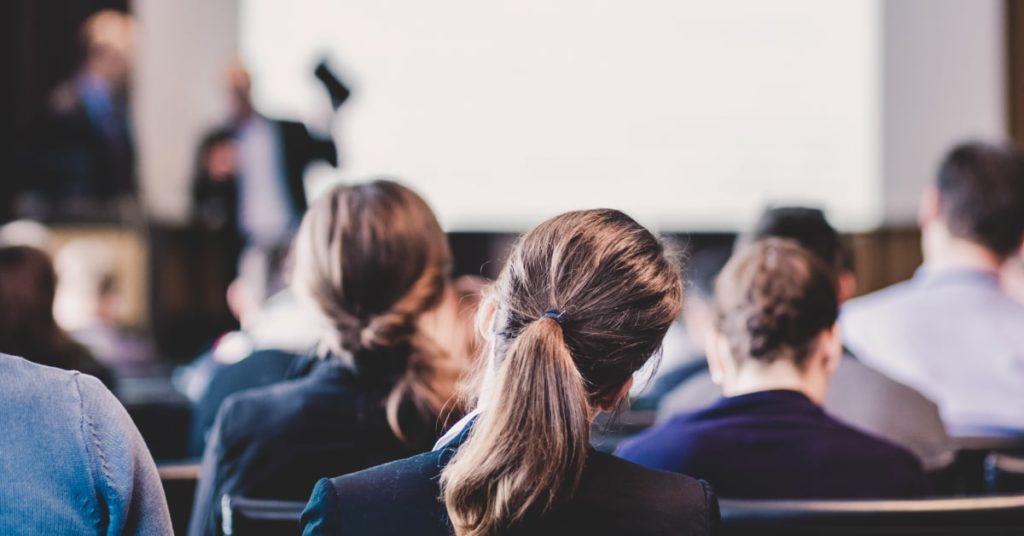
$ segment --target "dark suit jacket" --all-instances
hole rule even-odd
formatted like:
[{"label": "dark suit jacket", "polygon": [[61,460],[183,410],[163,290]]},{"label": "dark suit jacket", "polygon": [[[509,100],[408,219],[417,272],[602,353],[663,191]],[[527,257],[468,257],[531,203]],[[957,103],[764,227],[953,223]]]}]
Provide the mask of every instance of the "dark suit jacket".
[{"label": "dark suit jacket", "polygon": [[[312,135],[302,123],[289,121],[268,119],[276,128],[281,149],[286,186],[291,206],[295,214],[301,215],[307,207],[303,178],[306,167],[314,161],[324,161],[333,166],[337,166],[337,151],[333,140],[319,138]],[[224,212],[224,220],[234,227],[237,223],[238,189],[234,183],[219,183],[212,181],[205,175],[203,162],[205,150],[209,139],[225,134],[231,134],[234,129],[230,127],[214,129],[205,136],[196,166],[196,175],[193,181],[193,196],[196,206]]]},{"label": "dark suit jacket", "polygon": [[389,386],[368,385],[336,358],[320,361],[306,377],[230,395],[221,406],[205,450],[189,534],[219,534],[221,526],[220,499],[225,495],[287,500],[305,500],[316,482],[323,475],[348,473],[421,452],[429,447],[434,438],[424,438],[420,443],[408,445],[398,440],[389,429],[384,415],[383,402]]},{"label": "dark suit jacket", "polygon": [[[954,449],[948,436],[936,405],[916,390],[895,381],[866,365],[846,351],[832,379],[824,404],[826,413],[844,423],[904,448],[917,456],[927,471],[946,467],[953,461]],[[721,388],[712,381],[705,360],[703,370],[689,377],[674,390],[663,397],[658,409],[659,422],[683,413],[687,413],[710,406],[722,396]]]},{"label": "dark suit jacket", "polygon": [[132,195],[135,191],[135,153],[126,111],[127,104],[123,97],[111,96],[113,108],[106,120],[110,123],[106,130],[90,118],[74,78],[59,85],[51,97],[51,108],[47,116],[25,134],[26,149],[19,162],[25,169],[18,169],[17,180],[25,181],[23,188],[41,193],[55,202],[84,199],[95,201],[107,201],[122,195]]},{"label": "dark suit jacket", "polygon": [[[706,535],[712,533],[719,522],[717,500],[707,484],[685,476],[647,469],[612,456],[591,450],[578,490],[573,498],[542,517],[525,522],[510,532],[518,534],[557,534]],[[451,534],[450,522],[440,497],[439,478],[441,471],[468,433],[468,428],[442,449],[345,476],[320,480],[302,517],[304,535],[358,534],[363,535],[392,535],[409,534],[446,536]]]},{"label": "dark suit jacket", "polygon": [[220,407],[229,396],[241,391],[271,385],[289,379],[294,379],[304,375],[297,373],[306,359],[313,359],[279,350],[266,349],[255,351],[247,357],[236,363],[219,368],[213,374],[206,389],[192,411],[190,455],[201,456],[206,443],[206,438],[214,423]]},{"label": "dark suit jacket", "polygon": [[721,497],[750,499],[785,498],[899,498],[919,496],[928,492],[928,485],[919,461],[908,451],[849,427],[833,419],[803,394],[795,391],[775,390],[723,398],[708,408],[672,418],[622,445],[616,453],[624,458],[649,467],[688,474],[709,481]]}]

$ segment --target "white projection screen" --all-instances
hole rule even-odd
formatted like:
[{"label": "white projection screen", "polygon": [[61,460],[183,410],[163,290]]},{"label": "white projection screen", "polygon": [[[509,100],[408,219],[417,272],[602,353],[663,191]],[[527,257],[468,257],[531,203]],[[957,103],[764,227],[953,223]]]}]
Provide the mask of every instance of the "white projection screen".
[{"label": "white projection screen", "polygon": [[379,175],[397,176],[426,195],[449,230],[482,231],[522,230],[562,210],[602,206],[620,208],[663,231],[733,230],[749,223],[765,204],[786,202],[819,205],[845,230],[877,225],[880,217],[879,5],[876,1],[764,0],[668,1],[523,0],[500,2],[472,0],[424,1],[241,0],[240,52],[254,76],[256,106],[269,115],[293,117],[326,124],[327,97],[310,72],[324,54],[353,89],[353,96],[331,124],[342,150],[341,180],[356,180]]}]

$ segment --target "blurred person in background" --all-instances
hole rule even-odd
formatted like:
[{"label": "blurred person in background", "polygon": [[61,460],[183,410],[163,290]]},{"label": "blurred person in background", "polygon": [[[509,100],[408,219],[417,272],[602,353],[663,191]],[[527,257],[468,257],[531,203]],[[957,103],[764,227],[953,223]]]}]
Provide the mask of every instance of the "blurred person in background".
[{"label": "blurred person in background", "polygon": [[[675,322],[666,336],[663,350],[666,362],[659,364],[659,372],[650,380],[650,384],[630,404],[631,410],[653,410],[658,408],[665,396],[692,378],[708,371],[704,350],[707,332],[710,328],[714,280],[731,255],[732,246],[713,246],[695,252],[686,264],[686,289],[681,319],[683,323]],[[687,356],[668,361],[670,352],[678,353],[684,348],[689,351]],[[718,395],[714,395],[709,399],[714,400]]]},{"label": "blurred person in background", "polygon": [[981,143],[965,143],[952,148],[941,162],[935,183],[924,193],[919,216],[924,262],[912,279],[851,301],[844,306],[841,322],[848,346],[860,359],[888,375],[919,390],[938,404],[947,427],[956,436],[987,436],[1024,435],[1024,306],[1001,289],[999,275],[1008,259],[1020,251],[1024,237],[1024,155],[1014,147]]},{"label": "blurred person in background", "polygon": [[79,371],[96,377],[109,387],[113,385],[113,376],[110,371],[96,360],[86,348],[72,339],[57,323],[53,313],[57,279],[52,263],[45,252],[26,246],[0,246],[0,352],[19,356],[34,362],[63,369]]},{"label": "blurred person in background", "polygon": [[252,280],[238,278],[229,285],[226,296],[229,308],[240,323],[240,329],[221,335],[209,349],[189,364],[178,368],[173,375],[175,387],[193,402],[189,450],[190,456],[201,456],[207,437],[222,402],[233,393],[247,389],[265,386],[300,375],[305,369],[304,356],[317,344],[325,325],[315,314],[298,302],[290,289],[282,286],[291,261],[289,256],[270,258],[268,279],[272,282],[270,298],[260,302],[259,296],[265,289],[252,287]]},{"label": "blurred person in background", "polygon": [[[862,362],[844,346],[842,357],[825,398],[824,407],[834,417],[861,430],[878,436],[903,447],[916,454],[927,470],[945,467],[953,461],[953,449],[936,405],[916,390],[893,380]],[[817,256],[836,274],[838,297],[840,304],[856,295],[857,281],[853,269],[853,255],[820,209],[790,206],[770,208],[763,213],[751,232],[740,239],[740,246],[771,237],[790,239]],[[708,406],[721,396],[721,387],[713,381],[706,368],[666,396],[659,410],[658,421],[663,421],[681,413],[692,411]]]},{"label": "blurred person in background", "polygon": [[54,311],[58,324],[120,378],[148,376],[158,371],[156,352],[151,340],[120,325],[124,305],[118,277],[116,255],[108,245],[99,240],[79,239],[69,242],[59,249],[54,263],[58,277]]},{"label": "blurred person in background", "polygon": [[617,455],[652,468],[685,473],[711,482],[721,497],[757,499],[914,497],[925,494],[929,488],[919,461],[908,451],[847,426],[829,416],[821,407],[843,352],[837,322],[839,307],[836,272],[794,241],[772,238],[741,247],[722,271],[715,285],[714,324],[708,338],[708,361],[713,379],[722,385],[724,396],[708,408],[676,416],[620,446]]},{"label": "blurred person in background", "polygon": [[225,495],[295,500],[307,498],[316,481],[325,475],[343,474],[429,449],[439,434],[443,414],[466,367],[422,328],[426,315],[441,304],[450,283],[451,257],[447,239],[429,206],[414,192],[392,181],[376,181],[352,186],[339,186],[322,196],[306,214],[296,239],[292,285],[297,295],[309,302],[327,323],[312,365],[303,377],[230,395],[221,406],[207,442],[189,534],[218,534],[221,529],[221,501]]},{"label": "blurred person in background", "polygon": [[169,536],[172,530],[166,499],[157,470],[150,452],[125,409],[96,378],[33,363],[17,357],[0,354],[0,516],[0,534],[47,534]]},{"label": "blurred person in background", "polygon": [[[232,114],[225,123],[204,136],[197,157],[196,175],[193,180],[193,197],[197,220],[203,228],[221,237],[228,252],[228,262],[238,262],[238,276],[250,280],[247,284],[257,292],[256,299],[261,302],[270,294],[265,288],[274,256],[283,256],[307,204],[304,174],[308,165],[318,160],[337,166],[337,151],[333,139],[314,136],[302,122],[267,118],[256,110],[251,100],[251,80],[249,74],[239,63],[229,68],[226,76]],[[348,97],[348,90],[339,82],[341,97],[331,97],[336,108]]]},{"label": "blurred person in background", "polygon": [[[25,188],[37,195],[21,210],[31,212],[56,210],[59,217],[68,217],[116,214],[122,201],[133,200],[137,186],[135,176],[135,151],[129,116],[129,84],[133,60],[134,22],[128,14],[105,9],[90,16],[81,27],[81,37],[85,53],[84,61],[73,77],[59,85],[51,96],[48,115],[29,136],[29,154],[19,175],[25,183]],[[41,208],[35,205],[36,200],[43,202]]]}]

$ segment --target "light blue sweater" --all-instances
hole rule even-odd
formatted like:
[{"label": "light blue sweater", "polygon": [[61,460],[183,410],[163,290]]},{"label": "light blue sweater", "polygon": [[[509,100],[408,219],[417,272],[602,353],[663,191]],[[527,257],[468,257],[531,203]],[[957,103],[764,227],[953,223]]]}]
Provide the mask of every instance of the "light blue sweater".
[{"label": "light blue sweater", "polygon": [[124,408],[98,380],[90,376],[35,364],[20,358],[0,354],[0,534],[46,534],[163,535],[172,533],[166,501],[154,462],[139,433]]}]

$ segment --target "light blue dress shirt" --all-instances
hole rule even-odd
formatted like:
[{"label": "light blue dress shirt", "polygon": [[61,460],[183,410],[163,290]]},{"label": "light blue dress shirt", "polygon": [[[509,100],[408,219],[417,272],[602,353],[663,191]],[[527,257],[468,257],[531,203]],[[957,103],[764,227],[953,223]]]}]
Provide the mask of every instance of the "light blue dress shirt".
[{"label": "light blue dress shirt", "polygon": [[840,321],[845,343],[862,361],[893,378],[918,390],[936,403],[952,436],[1024,435],[1024,306],[1006,295],[1000,287],[997,274],[976,269],[924,266],[910,280],[848,302],[843,308]]},{"label": "light blue dress shirt", "polygon": [[40,365],[0,353],[0,534],[151,535],[170,535],[172,531],[167,505],[155,465],[140,435],[124,408],[98,380],[90,376]]}]

